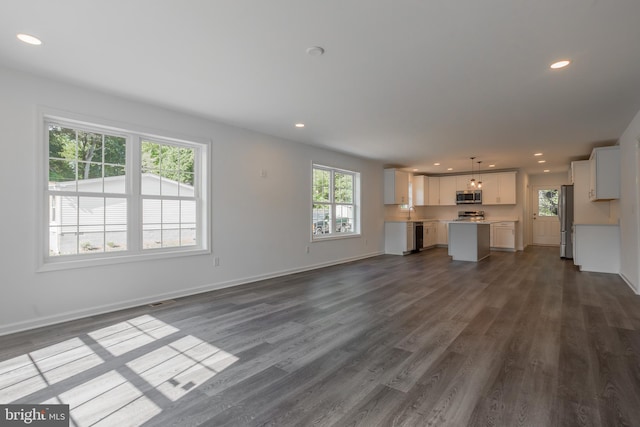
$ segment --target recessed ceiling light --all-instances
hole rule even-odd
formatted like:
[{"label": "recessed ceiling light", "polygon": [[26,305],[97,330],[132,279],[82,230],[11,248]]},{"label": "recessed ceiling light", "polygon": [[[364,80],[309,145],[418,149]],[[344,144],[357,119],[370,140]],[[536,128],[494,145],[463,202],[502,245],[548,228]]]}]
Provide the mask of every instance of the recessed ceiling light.
[{"label": "recessed ceiling light", "polygon": [[435,164],[434,162],[434,166],[440,166],[440,163],[436,162]]},{"label": "recessed ceiling light", "polygon": [[495,164],[491,164],[487,167],[494,168],[495,166]]},{"label": "recessed ceiling light", "polygon": [[549,169],[545,169],[543,172],[547,173],[551,171]]},{"label": "recessed ceiling light", "polygon": [[324,54],[325,52],[324,48],[323,48],[319,46],[313,46],[306,49],[306,53],[311,56],[320,56]]},{"label": "recessed ceiling light", "polygon": [[539,160],[538,163],[546,163],[546,160]]},{"label": "recessed ceiling light", "polygon": [[32,45],[41,45],[42,41],[38,38],[28,34],[20,33],[16,35],[18,39],[23,42]]},{"label": "recessed ceiling light", "polygon": [[451,168],[447,168],[448,171],[452,171],[454,169],[450,167]]},{"label": "recessed ceiling light", "polygon": [[542,153],[535,153],[534,156],[541,156],[544,154]]},{"label": "recessed ceiling light", "polygon": [[550,68],[555,69],[559,69],[563,68],[567,66],[572,62],[568,60],[560,60],[562,61],[558,61],[550,65]]},{"label": "recessed ceiling light", "polygon": [[300,128],[304,128],[305,126],[305,124],[303,123],[297,123],[296,122],[295,127]]}]

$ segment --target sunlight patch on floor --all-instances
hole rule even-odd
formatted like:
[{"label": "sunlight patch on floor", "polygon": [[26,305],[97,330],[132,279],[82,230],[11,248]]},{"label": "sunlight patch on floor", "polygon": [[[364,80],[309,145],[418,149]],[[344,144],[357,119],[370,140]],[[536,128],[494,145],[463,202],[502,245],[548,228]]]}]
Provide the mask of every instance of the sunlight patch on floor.
[{"label": "sunlight patch on floor", "polygon": [[[158,348],[136,357],[127,353],[176,333],[180,330],[150,315],[144,315],[91,332],[86,335],[73,338],[0,363],[0,403],[20,402],[27,403],[30,395],[39,396],[42,404],[70,404],[70,426],[84,427],[89,426],[137,425],[142,424],[162,412],[161,405],[168,401],[175,402],[240,359],[225,351],[192,335],[184,336]],[[110,368],[98,366],[118,359],[114,369],[104,373],[94,371],[94,376],[89,371],[95,368],[105,370]],[[91,378],[77,385],[81,377],[76,377],[82,373]],[[47,388],[56,384],[58,388],[48,392]],[[162,399],[156,392],[148,393],[154,389],[162,394]],[[42,401],[42,394],[52,396]],[[70,380],[68,387],[63,380]],[[99,351],[100,346],[108,352]]]},{"label": "sunlight patch on floor", "polygon": [[128,363],[127,366],[172,401],[175,401],[237,361],[237,357],[199,339],[192,336],[187,336],[157,350],[149,353]]}]

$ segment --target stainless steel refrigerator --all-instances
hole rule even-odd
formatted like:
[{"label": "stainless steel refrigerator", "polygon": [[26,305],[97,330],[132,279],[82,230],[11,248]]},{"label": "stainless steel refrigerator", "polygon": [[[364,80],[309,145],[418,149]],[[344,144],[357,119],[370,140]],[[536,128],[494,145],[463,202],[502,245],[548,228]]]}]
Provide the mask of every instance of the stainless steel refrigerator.
[{"label": "stainless steel refrigerator", "polygon": [[560,189],[558,212],[558,216],[560,221],[560,231],[561,235],[560,250],[560,257],[563,258],[573,259],[573,241],[572,234],[573,230],[574,208],[574,189],[573,185],[562,185]]}]

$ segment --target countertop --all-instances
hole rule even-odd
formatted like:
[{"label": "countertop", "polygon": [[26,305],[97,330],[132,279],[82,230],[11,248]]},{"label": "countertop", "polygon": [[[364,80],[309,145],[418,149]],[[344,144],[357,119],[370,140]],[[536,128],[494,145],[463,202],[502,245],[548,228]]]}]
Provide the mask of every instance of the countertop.
[{"label": "countertop", "polygon": [[412,218],[411,220],[407,219],[402,219],[396,218],[394,219],[385,219],[385,222],[394,222],[407,223],[412,222],[410,223],[419,222],[437,222],[442,220],[430,218],[414,219]]},{"label": "countertop", "polygon": [[462,221],[450,219],[435,219],[431,218],[415,219],[408,220],[408,219],[397,219],[385,219],[385,222],[402,223],[428,222],[435,222],[458,223],[466,223],[470,222],[475,223],[482,223],[489,224],[503,222],[519,222],[519,219],[509,218],[499,218],[487,219],[480,221]]},{"label": "countertop", "polygon": [[445,220],[445,222],[450,223],[472,223],[487,224],[491,224],[503,222],[518,222],[518,219],[508,218],[510,219],[488,219],[476,221],[462,220],[463,221],[457,220]]}]

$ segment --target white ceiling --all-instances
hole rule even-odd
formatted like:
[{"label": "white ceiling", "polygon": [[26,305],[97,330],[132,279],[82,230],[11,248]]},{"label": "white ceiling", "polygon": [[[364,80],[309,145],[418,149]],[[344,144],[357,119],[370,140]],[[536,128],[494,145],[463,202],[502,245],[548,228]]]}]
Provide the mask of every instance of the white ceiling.
[{"label": "white ceiling", "polygon": [[[640,107],[640,1],[636,0],[287,0],[108,0],[2,0],[0,7],[0,64],[103,90],[292,140],[332,148],[423,172],[440,173],[452,166],[456,171],[470,170],[470,156],[501,169],[517,167],[532,173],[543,172],[532,153],[542,151],[551,172],[566,170],[570,159],[588,155],[593,146],[615,142]],[[45,43],[38,48],[17,41],[18,31],[37,35]],[[548,64],[566,57],[574,62],[564,70],[550,70]],[[318,45],[327,51],[322,57],[307,56],[306,48]],[[305,122],[305,129],[294,128],[296,122]]]}]

